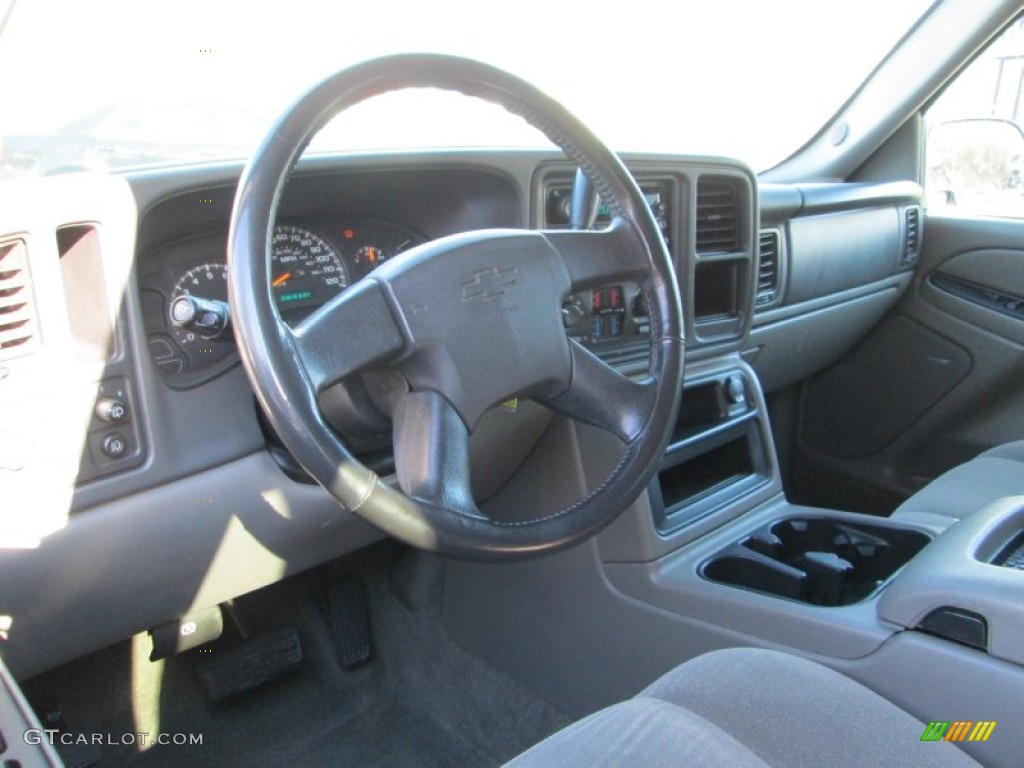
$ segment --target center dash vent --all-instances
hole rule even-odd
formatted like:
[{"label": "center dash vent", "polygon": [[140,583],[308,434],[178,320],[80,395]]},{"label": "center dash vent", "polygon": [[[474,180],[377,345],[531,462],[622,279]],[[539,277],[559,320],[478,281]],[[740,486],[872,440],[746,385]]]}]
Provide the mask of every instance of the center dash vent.
[{"label": "center dash vent", "polygon": [[701,253],[730,252],[737,250],[739,238],[738,221],[738,198],[736,184],[730,180],[702,177],[698,183],[696,219],[696,252]]},{"label": "center dash vent", "polygon": [[903,253],[901,259],[901,266],[909,266],[915,264],[919,256],[921,243],[921,209],[917,205],[906,208],[904,215],[905,221],[905,237]]},{"label": "center dash vent", "polygon": [[0,243],[0,362],[26,354],[34,349],[38,340],[38,331],[32,286],[28,268],[27,252],[24,241],[17,240]]},{"label": "center dash vent", "polygon": [[778,295],[780,267],[779,260],[779,230],[765,230],[760,232],[759,241],[759,255],[756,300],[756,306],[764,306],[773,303]]}]

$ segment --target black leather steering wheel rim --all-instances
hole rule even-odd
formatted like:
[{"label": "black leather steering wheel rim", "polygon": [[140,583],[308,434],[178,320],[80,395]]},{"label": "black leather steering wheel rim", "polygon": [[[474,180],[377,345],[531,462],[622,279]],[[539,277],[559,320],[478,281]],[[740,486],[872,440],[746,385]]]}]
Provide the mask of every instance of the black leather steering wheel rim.
[{"label": "black leather steering wheel rim", "polygon": [[[470,559],[506,559],[564,548],[596,533],[641,495],[657,468],[674,425],[683,379],[684,344],[681,301],[671,258],[643,195],[622,162],[564,108],[531,85],[494,67],[459,57],[409,53],[372,60],[339,72],[307,92],[283,115],[249,160],[241,177],[232,214],[228,250],[229,299],[242,363],[268,420],[299,463],[346,508],[399,539],[417,547]],[[278,202],[290,171],[313,135],[340,111],[376,95],[413,86],[457,91],[501,105],[539,128],[585,171],[611,209],[613,223],[605,232],[485,231],[442,239],[403,254],[339,295],[293,331],[278,319],[269,282],[272,236]],[[536,398],[571,417],[612,430],[625,444],[621,459],[606,480],[575,504],[542,518],[513,523],[488,520],[475,506],[468,488],[468,433],[490,399],[510,394]],[[360,463],[326,422],[317,405],[318,393],[350,373],[373,365],[391,365],[402,371],[412,386],[394,414],[399,491]],[[569,292],[618,281],[638,281],[649,300],[651,327],[651,355],[648,376],[640,381],[629,380],[565,337],[558,310]],[[490,357],[494,377],[465,363],[490,353],[485,341],[464,352],[458,339],[445,337],[444,328],[459,321],[493,329],[520,364]],[[431,304],[424,296],[447,291],[450,297]]]}]

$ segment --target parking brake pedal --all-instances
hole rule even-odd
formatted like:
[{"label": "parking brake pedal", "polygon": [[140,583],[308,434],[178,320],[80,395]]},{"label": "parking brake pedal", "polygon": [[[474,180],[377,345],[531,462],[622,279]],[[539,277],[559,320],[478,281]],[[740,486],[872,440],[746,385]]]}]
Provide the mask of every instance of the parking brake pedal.
[{"label": "parking brake pedal", "polygon": [[261,637],[248,640],[236,647],[219,653],[196,668],[197,676],[212,701],[219,702],[268,682],[282,674],[294,669],[301,663],[302,655],[301,645],[297,630],[292,626]]},{"label": "parking brake pedal", "polygon": [[328,607],[336,657],[340,666],[345,669],[351,669],[368,662],[372,656],[370,625],[369,603],[365,586],[362,581],[354,578],[349,578],[333,583],[328,592]]}]

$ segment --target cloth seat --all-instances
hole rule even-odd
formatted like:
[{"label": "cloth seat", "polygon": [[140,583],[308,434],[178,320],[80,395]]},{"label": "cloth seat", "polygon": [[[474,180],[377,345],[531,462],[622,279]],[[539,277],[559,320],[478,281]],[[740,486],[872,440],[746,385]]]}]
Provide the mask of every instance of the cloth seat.
[{"label": "cloth seat", "polygon": [[979,764],[950,742],[921,742],[926,725],[868,688],[827,667],[787,653],[744,648],[712,652],[692,660],[669,672],[633,699],[595,713],[548,738],[507,764],[511,768],[619,766],[625,768],[668,766],[721,766],[731,768],[798,768],[886,766],[890,768],[976,768]]},{"label": "cloth seat", "polygon": [[893,512],[892,518],[905,522],[915,522],[944,529],[961,519],[1002,498],[1013,496],[1024,496],[1024,440],[998,446],[982,453],[974,459],[945,472],[911,497]]}]

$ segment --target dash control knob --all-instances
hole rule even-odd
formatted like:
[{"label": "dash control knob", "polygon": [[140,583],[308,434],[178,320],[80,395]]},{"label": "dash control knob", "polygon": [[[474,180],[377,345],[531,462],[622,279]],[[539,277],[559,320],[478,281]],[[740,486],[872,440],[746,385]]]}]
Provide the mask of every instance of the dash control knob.
[{"label": "dash control knob", "polygon": [[726,389],[730,402],[737,404],[745,403],[746,393],[742,378],[738,374],[730,377],[726,380]]},{"label": "dash control knob", "polygon": [[124,402],[118,399],[110,397],[104,397],[97,402],[95,408],[95,413],[98,418],[107,423],[120,423],[127,420],[128,412],[127,408]]},{"label": "dash control knob", "polygon": [[634,296],[631,306],[632,312],[634,317],[639,318],[647,317],[650,313],[650,307],[646,296],[642,291]]},{"label": "dash control knob", "polygon": [[563,325],[566,329],[570,329],[579,324],[585,314],[581,301],[578,296],[573,296],[567,301],[563,303],[561,310]]},{"label": "dash control knob", "polygon": [[110,433],[103,438],[101,445],[101,449],[106,456],[112,459],[120,458],[125,455],[128,449],[128,444],[126,439],[118,433]]}]

